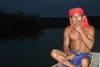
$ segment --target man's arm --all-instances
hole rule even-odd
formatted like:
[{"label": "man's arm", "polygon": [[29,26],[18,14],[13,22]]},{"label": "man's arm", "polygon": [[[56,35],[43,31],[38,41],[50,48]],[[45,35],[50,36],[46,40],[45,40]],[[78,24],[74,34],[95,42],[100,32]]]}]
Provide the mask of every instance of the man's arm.
[{"label": "man's arm", "polygon": [[87,49],[92,49],[94,43],[95,31],[94,27],[93,26],[89,26],[88,32],[87,36],[83,30],[80,32],[83,42],[86,46],[87,47],[89,48]]},{"label": "man's arm", "polygon": [[69,43],[69,35],[70,27],[66,27],[64,31],[64,43],[63,48],[64,52],[68,55],[67,58],[68,59],[73,60],[73,58],[75,58],[74,54],[70,52]]},{"label": "man's arm", "polygon": [[66,54],[67,54],[71,53],[69,47],[69,36],[68,35],[69,31],[69,27],[66,27],[64,31],[64,42],[63,49]]},{"label": "man's arm", "polygon": [[82,22],[78,22],[80,23],[73,23],[73,28],[80,33],[83,40],[83,42],[88,49],[92,49],[94,43],[95,31],[94,27],[89,25],[88,28],[88,34],[86,34],[83,30],[82,26]]}]

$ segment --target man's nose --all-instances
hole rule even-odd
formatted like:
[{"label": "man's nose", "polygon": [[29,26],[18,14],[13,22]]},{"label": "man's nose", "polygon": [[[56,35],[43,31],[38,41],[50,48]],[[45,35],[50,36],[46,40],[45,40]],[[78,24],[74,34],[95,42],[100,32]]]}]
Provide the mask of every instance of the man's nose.
[{"label": "man's nose", "polygon": [[78,19],[78,17],[75,17],[75,19]]}]

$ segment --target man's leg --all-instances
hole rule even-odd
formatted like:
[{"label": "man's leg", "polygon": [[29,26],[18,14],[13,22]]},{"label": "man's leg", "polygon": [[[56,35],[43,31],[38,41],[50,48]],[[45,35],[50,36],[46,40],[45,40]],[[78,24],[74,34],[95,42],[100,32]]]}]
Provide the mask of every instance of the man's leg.
[{"label": "man's leg", "polygon": [[[59,62],[65,59],[66,59],[66,54],[64,52],[57,49],[53,49],[51,52],[51,56],[56,60]],[[63,62],[65,63],[61,63],[64,64],[65,66],[72,67],[78,67],[78,65],[74,65],[70,62],[68,61]]]},{"label": "man's leg", "polygon": [[89,56],[85,56],[81,59],[80,66],[83,67],[89,67],[89,65],[91,61],[90,57]]}]

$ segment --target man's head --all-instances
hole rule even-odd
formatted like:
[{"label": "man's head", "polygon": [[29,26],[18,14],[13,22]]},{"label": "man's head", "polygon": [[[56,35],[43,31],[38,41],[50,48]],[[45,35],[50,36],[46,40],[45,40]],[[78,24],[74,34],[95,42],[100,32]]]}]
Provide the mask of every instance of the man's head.
[{"label": "man's head", "polygon": [[83,29],[87,27],[89,25],[86,15],[84,15],[84,10],[82,8],[76,7],[78,8],[73,8],[69,10],[69,16],[71,27],[72,29],[73,24],[71,23],[76,22],[78,22],[82,24],[83,28]]},{"label": "man's head", "polygon": [[69,19],[73,22],[75,22],[82,21],[84,17],[83,18],[84,13],[83,9],[78,7],[79,8],[74,8],[69,10]]},{"label": "man's head", "polygon": [[83,19],[84,18],[83,15],[79,14],[74,14],[70,17],[69,18],[70,20],[74,22],[81,22]]}]

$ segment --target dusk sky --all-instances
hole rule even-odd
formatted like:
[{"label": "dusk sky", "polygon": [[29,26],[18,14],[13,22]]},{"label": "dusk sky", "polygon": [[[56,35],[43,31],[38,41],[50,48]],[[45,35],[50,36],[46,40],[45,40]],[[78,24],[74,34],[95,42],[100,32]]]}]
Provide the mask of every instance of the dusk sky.
[{"label": "dusk sky", "polygon": [[69,9],[77,7],[82,7],[80,8],[84,9],[84,14],[87,16],[100,16],[100,0],[0,0],[0,9],[3,8],[1,9],[5,8],[5,11],[8,12],[15,12],[19,10],[21,10],[27,13],[27,14],[31,14],[35,13],[36,15],[38,12],[39,16],[40,17],[68,17],[68,13]]}]

